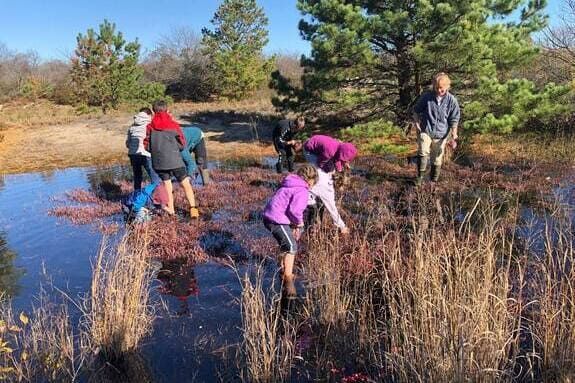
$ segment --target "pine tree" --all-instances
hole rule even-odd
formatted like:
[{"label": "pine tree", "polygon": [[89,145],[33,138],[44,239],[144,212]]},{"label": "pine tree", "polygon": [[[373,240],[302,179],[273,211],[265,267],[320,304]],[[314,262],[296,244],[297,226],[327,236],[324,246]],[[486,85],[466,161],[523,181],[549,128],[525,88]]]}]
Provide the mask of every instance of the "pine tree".
[{"label": "pine tree", "polygon": [[131,101],[141,101],[156,98],[163,95],[164,87],[158,84],[142,84],[143,70],[138,65],[140,46],[137,40],[132,42],[126,42],[121,32],[116,32],[116,26],[105,19],[96,33],[93,29],[88,29],[85,35],[81,33],[77,36],[77,46],[72,62],[71,78],[78,101],[86,104],[99,106],[105,111],[111,108],[116,109],[122,102]]},{"label": "pine tree", "polygon": [[[543,28],[546,23],[546,16],[542,14],[546,0],[401,0],[298,0],[298,6],[304,15],[299,26],[302,36],[312,44],[311,56],[301,58],[305,70],[302,89],[294,88],[277,73],[273,75],[272,85],[284,96],[274,101],[277,107],[313,110],[315,115],[332,117],[342,125],[385,118],[400,122],[408,119],[410,107],[418,96],[429,84],[434,74],[441,71],[449,73],[455,81],[453,85],[463,100],[472,100],[481,79],[488,78],[496,82],[504,77],[507,71],[531,59],[537,52],[537,48],[530,40],[530,34]],[[514,15],[521,6],[519,17]]]},{"label": "pine tree", "polygon": [[242,99],[253,93],[268,77],[272,68],[273,59],[265,59],[262,52],[263,48],[268,43],[267,19],[262,8],[258,7],[255,0],[224,0],[216,12],[211,22],[215,30],[202,29],[203,41],[206,54],[210,57],[217,92],[219,96],[235,99]]}]

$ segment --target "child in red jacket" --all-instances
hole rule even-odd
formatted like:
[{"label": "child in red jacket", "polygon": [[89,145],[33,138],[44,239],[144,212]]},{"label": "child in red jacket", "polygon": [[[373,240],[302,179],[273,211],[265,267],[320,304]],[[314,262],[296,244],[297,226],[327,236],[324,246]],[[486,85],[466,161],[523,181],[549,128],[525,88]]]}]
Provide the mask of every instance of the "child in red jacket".
[{"label": "child in red jacket", "polygon": [[150,151],[152,158],[152,166],[155,171],[163,182],[168,196],[168,204],[166,210],[171,214],[175,213],[173,193],[173,189],[171,178],[174,177],[181,183],[190,206],[190,216],[193,218],[199,218],[199,213],[195,203],[195,196],[191,185],[190,178],[187,174],[185,165],[182,159],[180,152],[185,146],[186,142],[180,125],[172,119],[168,112],[167,104],[162,99],[154,103],[153,107],[154,115],[151,122],[147,127],[146,136],[144,143],[145,147]]}]

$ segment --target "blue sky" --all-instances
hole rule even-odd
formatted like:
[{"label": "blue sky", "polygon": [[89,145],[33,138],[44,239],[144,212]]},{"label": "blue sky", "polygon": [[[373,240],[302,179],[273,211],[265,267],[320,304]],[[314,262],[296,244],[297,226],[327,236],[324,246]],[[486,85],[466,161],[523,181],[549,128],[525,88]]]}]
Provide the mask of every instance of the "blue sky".
[{"label": "blue sky", "polygon": [[[0,25],[0,41],[10,49],[22,52],[34,49],[44,59],[64,59],[73,52],[76,37],[79,32],[85,32],[89,27],[96,28],[105,18],[115,23],[129,41],[138,38],[144,49],[151,49],[163,35],[168,35],[174,28],[187,27],[199,33],[202,27],[211,25],[209,22],[220,1],[215,0],[99,0],[87,1],[75,0],[0,0],[0,8],[2,12],[2,21]],[[297,0],[258,0],[258,4],[263,7],[269,19],[269,43],[266,49],[266,53],[303,53],[309,50],[309,44],[301,39],[297,26],[301,16],[295,5]],[[563,0],[549,0],[548,12],[551,16],[551,23],[556,25]]]}]

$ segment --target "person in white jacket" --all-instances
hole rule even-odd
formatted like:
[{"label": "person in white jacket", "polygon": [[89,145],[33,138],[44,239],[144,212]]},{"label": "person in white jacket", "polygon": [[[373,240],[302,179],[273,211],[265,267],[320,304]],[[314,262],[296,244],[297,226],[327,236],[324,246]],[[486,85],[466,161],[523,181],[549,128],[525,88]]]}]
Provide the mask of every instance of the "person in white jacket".
[{"label": "person in white jacket", "polygon": [[341,217],[338,210],[335,199],[335,189],[333,175],[336,170],[334,169],[328,172],[324,171],[318,164],[318,160],[317,156],[304,150],[304,156],[308,162],[312,164],[316,168],[318,175],[318,179],[315,185],[310,190],[310,195],[307,208],[313,211],[318,211],[318,199],[326,210],[327,210],[333,221],[342,234],[349,234],[349,229]]},{"label": "person in white jacket", "polygon": [[159,178],[152,168],[151,163],[151,154],[144,147],[143,142],[146,135],[146,127],[151,122],[152,114],[152,110],[149,108],[142,108],[134,117],[133,125],[128,129],[126,141],[126,146],[128,149],[128,154],[132,168],[133,174],[134,191],[142,188],[143,174],[142,168],[145,169],[152,182],[159,182]]},{"label": "person in white jacket", "polygon": [[334,223],[338,228],[342,234],[348,234],[349,230],[339,213],[335,199],[335,190],[333,176],[333,172],[326,172],[324,171],[312,162],[318,173],[318,181],[310,190],[310,197],[308,203],[308,208],[314,209],[317,208],[318,200],[319,199],[331,217]]}]

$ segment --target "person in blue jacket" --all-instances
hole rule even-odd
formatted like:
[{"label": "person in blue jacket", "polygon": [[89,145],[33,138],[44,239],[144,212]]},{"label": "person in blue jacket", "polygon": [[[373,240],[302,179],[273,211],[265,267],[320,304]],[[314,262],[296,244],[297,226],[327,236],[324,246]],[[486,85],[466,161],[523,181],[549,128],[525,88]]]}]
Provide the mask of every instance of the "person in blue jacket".
[{"label": "person in blue jacket", "polygon": [[450,93],[451,81],[446,73],[438,73],[433,80],[433,89],[421,95],[415,105],[413,112],[413,117],[418,134],[418,174],[416,180],[416,185],[420,185],[424,179],[428,164],[431,156],[431,180],[437,183],[439,179],[446,143],[455,149],[458,136],[458,126],[460,118],[460,108],[456,97]]},{"label": "person in blue jacket", "polygon": [[[182,126],[182,130],[186,140],[186,144],[184,148],[181,152],[182,158],[186,166],[187,173],[190,177],[194,178],[198,170],[202,178],[202,182],[205,186],[210,182],[209,173],[207,167],[207,151],[203,132],[199,127],[193,126]],[[193,152],[195,159],[191,157]]]}]

